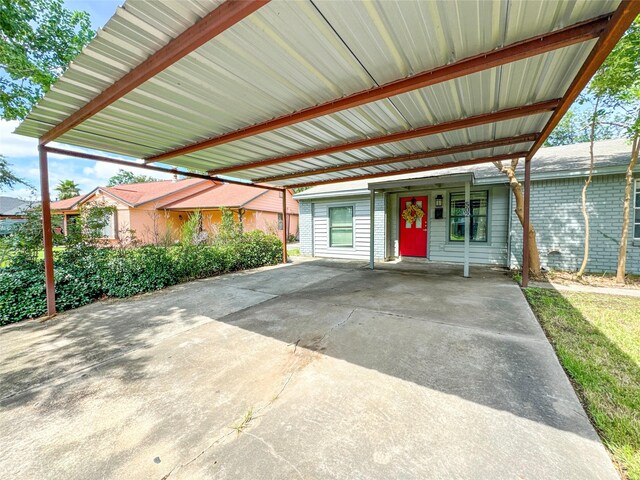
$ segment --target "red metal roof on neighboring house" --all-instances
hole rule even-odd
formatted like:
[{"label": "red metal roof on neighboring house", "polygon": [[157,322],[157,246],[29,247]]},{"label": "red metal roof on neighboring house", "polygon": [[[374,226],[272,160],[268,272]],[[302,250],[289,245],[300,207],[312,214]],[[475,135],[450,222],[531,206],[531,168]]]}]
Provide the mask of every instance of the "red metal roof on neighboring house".
[{"label": "red metal roof on neighboring house", "polygon": [[166,205],[164,208],[175,210],[184,209],[213,208],[228,207],[226,208],[242,207],[259,196],[267,193],[268,191],[255,187],[233,184],[223,184],[208,189],[204,191]]}]

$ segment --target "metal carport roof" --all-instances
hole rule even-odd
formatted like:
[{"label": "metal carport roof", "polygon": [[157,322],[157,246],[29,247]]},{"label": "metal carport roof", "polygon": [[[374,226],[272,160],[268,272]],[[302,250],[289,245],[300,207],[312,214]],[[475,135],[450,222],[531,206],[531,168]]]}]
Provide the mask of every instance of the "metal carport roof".
[{"label": "metal carport roof", "polygon": [[[17,129],[19,134],[40,138],[42,166],[46,167],[47,143],[54,141],[142,159],[147,167],[161,169],[158,163],[198,172],[203,178],[225,175],[274,188],[312,185],[344,179],[368,178],[525,156],[527,173],[531,158],[640,11],[640,0],[521,1],[517,0],[414,1],[388,0],[379,2],[244,0],[128,0],[89,44]],[[43,198],[49,196],[46,168],[41,180]],[[46,276],[52,281],[52,261]]]},{"label": "metal carport roof", "polygon": [[19,134],[110,152],[195,170],[284,186],[306,184],[362,175],[387,174],[428,166],[507,156],[531,156],[640,9],[638,1],[582,0],[567,2],[523,2],[510,0],[385,2],[275,1],[243,2],[215,0],[163,1],[127,0],[18,128]]}]

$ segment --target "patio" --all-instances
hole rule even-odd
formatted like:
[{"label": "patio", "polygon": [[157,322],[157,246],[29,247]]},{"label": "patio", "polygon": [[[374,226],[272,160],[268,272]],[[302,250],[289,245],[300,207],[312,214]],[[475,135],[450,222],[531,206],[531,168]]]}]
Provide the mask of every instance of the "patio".
[{"label": "patio", "polygon": [[461,280],[459,267],[397,263],[372,271],[363,263],[314,260],[193,282],[128,300],[100,302],[58,316],[44,323],[24,322],[0,330],[0,425],[7,454],[0,459],[0,469],[9,478],[464,478],[614,478],[618,477],[518,286],[503,271],[474,268],[470,279]]}]

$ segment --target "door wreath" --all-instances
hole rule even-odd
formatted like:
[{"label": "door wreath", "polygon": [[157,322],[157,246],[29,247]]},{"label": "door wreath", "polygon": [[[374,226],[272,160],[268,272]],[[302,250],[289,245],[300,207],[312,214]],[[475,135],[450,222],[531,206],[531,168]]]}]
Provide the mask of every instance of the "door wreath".
[{"label": "door wreath", "polygon": [[419,206],[414,203],[409,203],[406,207],[402,214],[403,219],[410,224],[416,222],[416,220],[420,219],[424,216],[424,212]]}]

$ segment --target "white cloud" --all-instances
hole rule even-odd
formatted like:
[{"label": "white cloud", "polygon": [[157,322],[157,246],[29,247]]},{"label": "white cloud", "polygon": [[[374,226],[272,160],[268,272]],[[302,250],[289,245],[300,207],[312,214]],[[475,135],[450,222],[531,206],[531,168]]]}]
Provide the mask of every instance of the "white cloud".
[{"label": "white cloud", "polygon": [[[142,174],[161,179],[170,179],[173,175],[134,167],[126,167],[105,162],[99,162],[56,154],[49,154],[49,182],[52,195],[55,199],[55,187],[61,180],[72,179],[80,186],[81,192],[86,193],[99,186],[105,186],[111,176],[116,174],[120,168],[138,174]],[[39,192],[39,178],[38,143],[37,139],[20,136],[11,133],[18,127],[19,121],[0,121],[0,153],[6,157],[11,166],[12,171],[19,177],[25,179]],[[18,196],[27,198],[31,196],[31,191],[21,186],[17,186],[13,191],[2,191],[3,195]],[[62,148],[69,148],[69,146],[54,142],[50,145]],[[87,149],[72,146],[72,150],[91,152]],[[108,154],[114,158],[127,159],[123,156]]]},{"label": "white cloud", "polygon": [[37,151],[38,139],[21,136],[11,133],[19,126],[19,121],[10,121],[0,120],[0,154],[4,155],[10,162],[12,158],[20,158],[37,156],[38,150]]}]

